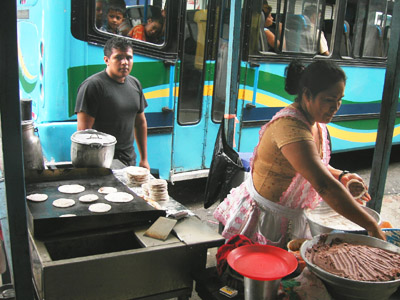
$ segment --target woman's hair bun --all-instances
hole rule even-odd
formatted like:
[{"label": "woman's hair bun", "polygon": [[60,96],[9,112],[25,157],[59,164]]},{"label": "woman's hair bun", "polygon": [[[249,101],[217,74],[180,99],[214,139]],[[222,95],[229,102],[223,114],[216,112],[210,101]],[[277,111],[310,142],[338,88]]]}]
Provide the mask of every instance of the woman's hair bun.
[{"label": "woman's hair bun", "polygon": [[285,72],[285,78],[286,76],[285,85],[285,90],[291,95],[297,95],[299,91],[299,85],[301,76],[305,68],[305,67],[302,62],[298,60],[294,60],[286,67]]}]

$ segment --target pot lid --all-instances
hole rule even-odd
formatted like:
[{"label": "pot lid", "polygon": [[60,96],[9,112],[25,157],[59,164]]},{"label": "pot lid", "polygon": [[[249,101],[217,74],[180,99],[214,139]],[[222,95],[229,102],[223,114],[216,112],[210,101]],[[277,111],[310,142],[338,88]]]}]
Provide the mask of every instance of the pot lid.
[{"label": "pot lid", "polygon": [[116,139],[114,136],[101,132],[98,131],[94,129],[85,129],[87,130],[76,131],[71,137],[71,141],[75,142],[75,143],[87,145],[96,144],[100,144],[104,146],[110,146],[116,144]]}]

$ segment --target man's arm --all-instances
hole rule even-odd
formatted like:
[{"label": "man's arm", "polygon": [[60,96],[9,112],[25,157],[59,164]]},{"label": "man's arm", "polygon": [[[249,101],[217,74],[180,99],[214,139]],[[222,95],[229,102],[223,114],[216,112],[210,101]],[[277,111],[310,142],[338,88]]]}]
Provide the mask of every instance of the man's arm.
[{"label": "man's arm", "polygon": [[146,168],[150,170],[150,167],[148,162],[147,153],[147,120],[146,120],[144,112],[137,114],[135,122],[135,137],[138,148],[138,150],[140,155],[140,159],[139,166]]},{"label": "man's arm", "polygon": [[92,128],[95,120],[95,118],[91,116],[86,113],[82,112],[78,112],[77,115],[77,130],[81,130],[90,129]]}]

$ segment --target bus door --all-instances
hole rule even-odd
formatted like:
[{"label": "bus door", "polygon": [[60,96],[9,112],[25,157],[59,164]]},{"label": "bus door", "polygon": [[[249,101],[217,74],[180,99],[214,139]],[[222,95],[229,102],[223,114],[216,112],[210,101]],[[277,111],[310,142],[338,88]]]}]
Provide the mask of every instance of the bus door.
[{"label": "bus door", "polygon": [[212,42],[207,45],[207,41],[212,40],[212,30],[210,24],[214,22],[217,16],[209,11],[212,6],[209,0],[186,0],[186,9],[184,19],[183,40],[180,44],[180,64],[178,68],[179,84],[179,93],[177,98],[173,140],[171,177],[171,181],[183,180],[189,178],[203,177],[207,175],[208,170],[203,170],[209,167],[205,160],[206,141],[209,124],[211,122],[209,112],[209,101],[212,90],[212,80],[209,75],[214,73],[214,61],[208,59],[207,53],[212,46]]}]

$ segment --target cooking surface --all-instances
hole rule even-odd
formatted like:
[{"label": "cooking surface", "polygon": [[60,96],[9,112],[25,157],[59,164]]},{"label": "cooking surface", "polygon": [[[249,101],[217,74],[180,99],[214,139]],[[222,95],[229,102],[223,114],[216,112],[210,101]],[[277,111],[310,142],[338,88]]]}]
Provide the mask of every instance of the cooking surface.
[{"label": "cooking surface", "polygon": [[[74,169],[62,169],[38,171],[29,172],[26,177],[26,194],[42,193],[48,195],[48,199],[43,202],[33,202],[27,200],[29,211],[30,227],[34,236],[41,237],[64,233],[76,232],[94,229],[101,229],[123,225],[138,225],[149,224],[159,217],[165,215],[165,211],[161,210],[157,210],[151,206],[145,201],[134,193],[114,176],[110,169],[102,168],[78,168]],[[131,194],[134,198],[132,201],[124,203],[116,203],[105,200],[105,194],[98,193],[98,189],[104,186],[116,187],[118,192],[125,192]],[[75,194],[66,194],[58,191],[58,187],[67,184],[78,184],[85,187],[85,191]],[[92,203],[106,203],[111,205],[111,210],[105,213],[94,213],[89,211],[88,208]],[[59,198],[67,198],[75,200],[75,205],[67,208],[58,208],[53,206],[52,202]],[[88,194],[95,194],[100,198],[94,202],[86,203],[79,201],[79,197]],[[64,214],[75,214],[76,217],[59,217]]]}]

